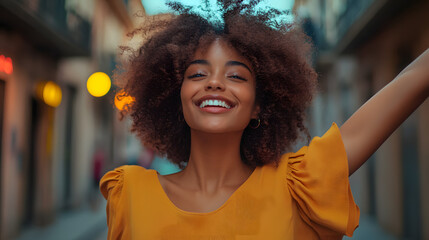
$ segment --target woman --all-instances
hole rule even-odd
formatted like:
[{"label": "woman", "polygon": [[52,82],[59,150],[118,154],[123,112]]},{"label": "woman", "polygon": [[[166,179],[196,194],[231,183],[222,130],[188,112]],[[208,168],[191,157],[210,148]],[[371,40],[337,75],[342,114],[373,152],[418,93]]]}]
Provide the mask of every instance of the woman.
[{"label": "woman", "polygon": [[249,10],[253,5],[236,5],[226,1],[221,1],[224,12],[222,23],[208,21],[177,4],[172,6],[184,13],[169,20],[158,20],[139,30],[145,33],[156,26],[156,31],[133,56],[129,64],[117,77],[126,82],[125,91],[136,99],[128,110],[133,120],[133,131],[141,138],[143,143],[163,153],[184,170],[175,174],[163,176],[154,171],[134,166],[123,166],[106,174],[100,182],[101,191],[108,201],[107,212],[110,239],[341,239],[343,235],[351,236],[359,221],[359,212],[350,190],[348,176],[358,169],[382,143],[429,95],[429,50],[424,53],[404,70],[388,85],[363,106],[339,128],[335,122],[322,138],[317,137],[297,152],[283,154],[297,138],[300,132],[308,133],[303,124],[304,114],[314,92],[317,77],[307,60],[309,44],[305,36],[294,27],[285,25],[273,26],[268,20],[279,12],[271,11],[251,15]]}]

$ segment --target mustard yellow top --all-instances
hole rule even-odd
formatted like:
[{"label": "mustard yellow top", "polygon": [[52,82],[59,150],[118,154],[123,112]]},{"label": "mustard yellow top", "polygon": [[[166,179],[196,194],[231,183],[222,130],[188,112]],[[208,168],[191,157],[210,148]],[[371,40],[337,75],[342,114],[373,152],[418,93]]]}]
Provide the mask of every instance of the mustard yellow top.
[{"label": "mustard yellow top", "polygon": [[100,182],[101,192],[108,201],[107,210],[108,239],[155,239],[200,240],[211,239],[239,240],[261,239],[280,240],[341,239],[344,234],[351,236],[359,221],[359,209],[354,202],[348,179],[348,164],[346,154],[338,127],[335,123],[322,137],[315,137],[308,146],[302,147],[298,152],[284,154],[277,169],[273,164],[257,167],[247,180],[237,189],[223,205],[216,210],[208,213],[197,213],[185,211],[178,208],[170,201],[159,182],[156,171],[136,166],[124,166],[107,173]]}]

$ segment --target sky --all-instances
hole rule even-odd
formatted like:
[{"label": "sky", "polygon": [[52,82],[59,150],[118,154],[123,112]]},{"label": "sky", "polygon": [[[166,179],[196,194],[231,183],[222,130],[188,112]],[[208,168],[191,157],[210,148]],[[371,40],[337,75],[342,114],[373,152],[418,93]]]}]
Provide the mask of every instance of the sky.
[{"label": "sky", "polygon": [[[147,14],[156,14],[161,13],[168,12],[168,8],[165,4],[166,0],[142,0],[142,3],[145,8]],[[266,0],[261,2],[258,6],[264,7],[265,6],[270,6],[276,8],[280,10],[292,10],[293,4],[294,4],[294,0]],[[182,3],[185,5],[198,5],[202,2],[201,1],[193,0],[177,0],[177,1]],[[209,0],[212,4],[212,6],[216,6],[215,5],[216,0]]]}]

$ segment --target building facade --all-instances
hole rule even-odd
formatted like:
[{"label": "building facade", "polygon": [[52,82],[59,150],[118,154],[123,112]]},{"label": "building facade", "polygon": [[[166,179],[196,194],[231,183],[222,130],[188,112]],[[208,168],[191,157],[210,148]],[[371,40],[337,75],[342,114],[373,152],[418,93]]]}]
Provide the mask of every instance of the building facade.
[{"label": "building facade", "polygon": [[[119,122],[113,103],[115,85],[106,96],[98,98],[92,96],[87,92],[86,81],[92,73],[102,71],[111,76],[115,66],[118,47],[125,38],[125,33],[134,26],[132,15],[138,11],[145,11],[140,1],[102,0],[53,1],[43,0],[5,0],[0,2],[0,143],[0,239],[12,239],[31,226],[50,226],[62,212],[71,211],[88,203],[94,187],[94,161],[96,149],[102,149],[106,153],[103,168],[109,168],[125,157],[121,150],[126,144],[128,126],[127,122]],[[49,82],[61,89],[61,103],[56,107],[48,106],[39,91]]]},{"label": "building facade", "polygon": [[[317,49],[316,67],[320,77],[320,92],[316,98],[312,107],[310,124],[315,135],[321,134],[333,120],[341,124],[348,118],[364,103],[380,89],[394,79],[397,74],[425,50],[429,47],[429,26],[423,23],[429,22],[429,2],[416,0],[410,1],[394,0],[390,1],[374,0],[357,1],[337,0],[327,0],[323,1],[297,1],[295,10],[311,22],[315,33]],[[429,169],[429,130],[427,126],[429,122],[429,102],[427,100],[397,129],[367,162],[350,178],[355,199],[360,207],[363,216],[368,216],[376,221],[382,229],[398,239],[429,239],[429,207],[427,207],[429,183],[428,173]]]}]

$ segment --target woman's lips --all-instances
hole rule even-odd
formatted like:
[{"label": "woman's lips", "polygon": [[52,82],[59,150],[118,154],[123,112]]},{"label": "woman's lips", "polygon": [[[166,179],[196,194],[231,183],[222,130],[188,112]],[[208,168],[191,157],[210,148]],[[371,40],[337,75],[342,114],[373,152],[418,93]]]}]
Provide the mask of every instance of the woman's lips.
[{"label": "woman's lips", "polygon": [[224,113],[230,111],[231,111],[232,108],[228,109],[228,108],[213,106],[209,106],[201,108],[198,107],[201,111],[211,113]]}]

